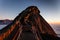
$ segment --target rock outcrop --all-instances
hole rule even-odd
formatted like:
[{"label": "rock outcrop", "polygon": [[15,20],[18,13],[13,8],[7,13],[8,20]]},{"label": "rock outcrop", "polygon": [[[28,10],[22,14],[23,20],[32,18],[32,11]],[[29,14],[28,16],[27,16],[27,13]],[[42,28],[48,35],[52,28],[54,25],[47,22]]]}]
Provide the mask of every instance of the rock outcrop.
[{"label": "rock outcrop", "polygon": [[[2,40],[4,39],[4,40],[59,40],[59,39],[53,29],[51,28],[51,26],[45,21],[45,19],[40,15],[40,12],[39,9],[36,6],[31,6],[25,9],[24,11],[21,12],[14,20],[14,21],[6,27],[4,29],[1,30],[1,32],[0,32],[0,38]],[[5,29],[8,29],[8,30],[5,30]],[[8,34],[8,35],[5,35],[5,34]],[[6,32],[9,32],[9,33]],[[5,30],[5,31],[4,30]],[[9,31],[8,31],[9,30]],[[3,35],[3,36],[2,36]]]}]

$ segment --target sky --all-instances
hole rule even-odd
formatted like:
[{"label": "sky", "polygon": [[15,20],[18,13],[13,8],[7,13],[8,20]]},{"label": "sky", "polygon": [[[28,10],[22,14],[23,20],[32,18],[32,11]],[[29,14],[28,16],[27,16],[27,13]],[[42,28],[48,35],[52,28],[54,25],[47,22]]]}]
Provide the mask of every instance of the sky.
[{"label": "sky", "polygon": [[0,0],[0,20],[3,19],[11,19],[9,20],[13,19],[12,20],[20,13],[29,6],[33,6],[33,5],[38,7],[41,12],[42,13],[40,13],[47,22],[52,23],[58,23],[59,25],[60,21],[60,0]]}]

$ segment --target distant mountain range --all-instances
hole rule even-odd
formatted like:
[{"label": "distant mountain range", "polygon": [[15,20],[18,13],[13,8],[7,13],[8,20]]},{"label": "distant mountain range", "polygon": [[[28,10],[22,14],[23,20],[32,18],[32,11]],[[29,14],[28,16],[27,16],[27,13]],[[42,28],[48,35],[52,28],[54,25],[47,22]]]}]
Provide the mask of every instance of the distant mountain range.
[{"label": "distant mountain range", "polygon": [[9,24],[14,20],[4,19],[6,20],[0,20],[0,25]]}]

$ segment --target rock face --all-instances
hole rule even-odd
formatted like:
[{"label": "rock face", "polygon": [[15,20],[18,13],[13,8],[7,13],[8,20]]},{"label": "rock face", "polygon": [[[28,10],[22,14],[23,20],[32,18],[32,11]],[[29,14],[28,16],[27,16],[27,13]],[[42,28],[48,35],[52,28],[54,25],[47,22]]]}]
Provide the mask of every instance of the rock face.
[{"label": "rock face", "polygon": [[[40,14],[40,13],[39,9],[35,6],[31,6],[27,8],[18,15],[11,24],[10,24],[5,28],[1,30],[0,35],[0,39],[3,40],[3,39],[6,40],[58,40],[59,39],[54,31],[51,27],[44,19]],[[4,32],[4,30],[5,30],[5,31]],[[8,34],[8,32],[9,32],[9,33]],[[7,34],[9,35],[6,35]],[[2,35],[3,35],[3,36],[2,37]]]}]

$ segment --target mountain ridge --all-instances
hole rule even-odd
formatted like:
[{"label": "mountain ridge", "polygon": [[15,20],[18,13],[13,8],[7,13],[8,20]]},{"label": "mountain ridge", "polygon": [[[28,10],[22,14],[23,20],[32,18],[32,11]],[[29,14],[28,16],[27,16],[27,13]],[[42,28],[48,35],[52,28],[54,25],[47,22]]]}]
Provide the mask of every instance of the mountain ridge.
[{"label": "mountain ridge", "polygon": [[0,25],[9,24],[14,20],[4,19],[4,20],[0,20]]},{"label": "mountain ridge", "polygon": [[[8,25],[3,29],[0,31],[0,39],[1,39],[4,40],[2,39],[7,40],[59,40],[59,37],[58,39],[57,35],[51,27],[40,14],[40,13],[39,9],[35,6],[30,6],[28,7],[24,10],[14,19],[12,23]],[[2,35],[3,35],[3,36],[2,37]]]}]

